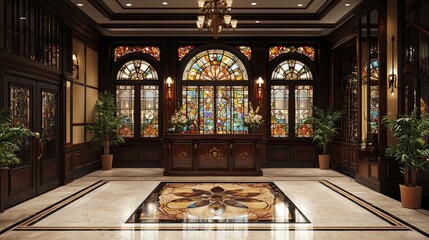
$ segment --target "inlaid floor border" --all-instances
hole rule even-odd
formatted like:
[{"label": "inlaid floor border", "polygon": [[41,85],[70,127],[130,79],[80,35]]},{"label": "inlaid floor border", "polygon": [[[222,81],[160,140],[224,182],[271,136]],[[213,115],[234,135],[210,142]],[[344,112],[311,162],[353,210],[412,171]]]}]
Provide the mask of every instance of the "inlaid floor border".
[{"label": "inlaid floor border", "polygon": [[[351,201],[385,221],[392,226],[319,226],[296,224],[281,224],[277,223],[262,224],[244,223],[222,224],[164,224],[134,224],[118,226],[33,226],[38,222],[104,185],[108,183],[122,180],[101,180],[43,209],[4,229],[0,230],[0,235],[10,231],[408,231],[413,230],[429,238],[429,233],[426,232],[382,209],[362,199],[334,184],[326,180],[313,180],[322,184],[333,191]],[[170,182],[178,182],[176,181],[167,181]]]}]

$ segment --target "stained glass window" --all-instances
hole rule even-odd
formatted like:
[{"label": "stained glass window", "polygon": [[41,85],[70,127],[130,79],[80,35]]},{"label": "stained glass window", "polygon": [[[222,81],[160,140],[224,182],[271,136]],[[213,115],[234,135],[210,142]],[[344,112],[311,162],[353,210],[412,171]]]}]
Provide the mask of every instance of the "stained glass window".
[{"label": "stained glass window", "polygon": [[288,86],[278,85],[274,85],[276,86],[271,86],[271,135],[274,137],[288,137],[289,122],[288,117],[289,119],[289,90]]},{"label": "stained glass window", "polygon": [[195,46],[182,46],[178,48],[178,58],[180,62],[191,50],[195,48]]},{"label": "stained glass window", "polygon": [[313,61],[315,60],[315,51],[314,47],[308,46],[302,46],[298,47],[292,46],[285,47],[287,46],[274,46],[269,49],[269,59],[270,61],[277,57],[281,54],[289,53],[293,53],[296,52],[304,55],[308,57]]},{"label": "stained glass window", "polygon": [[312,126],[309,124],[305,124],[304,122],[308,117],[312,115],[313,101],[313,86],[295,86],[295,136],[300,137],[312,137]]},{"label": "stained glass window", "polygon": [[13,127],[19,125],[28,128],[30,127],[30,89],[28,88],[15,86],[11,86],[10,89],[10,97],[11,115]]},{"label": "stained glass window", "polygon": [[379,95],[378,86],[370,86],[370,132],[375,133],[379,132],[378,131],[379,110]]},{"label": "stained glass window", "polygon": [[305,120],[312,115],[313,101],[313,87],[312,85],[313,75],[309,67],[302,62],[294,59],[286,60],[275,67],[271,75],[271,105],[270,128],[272,137],[294,137],[299,138],[312,136],[312,126],[309,124],[305,124]]},{"label": "stained glass window", "polygon": [[211,81],[228,80],[232,81],[239,80],[248,80],[247,72],[241,60],[236,56],[230,52],[225,50],[217,49],[209,49],[211,50],[202,51],[192,58],[186,66],[182,79],[185,81],[196,80],[206,80]]},{"label": "stained glass window", "polygon": [[[248,129],[244,124],[244,117],[248,110],[248,101],[249,89],[247,81],[235,81],[238,80],[248,80],[246,68],[238,57],[228,51],[217,49],[210,49],[199,53],[190,60],[187,64],[183,74],[182,89],[182,104],[186,105],[187,116],[190,121],[189,125],[186,130],[188,133],[211,134],[238,134],[247,133]],[[220,86],[218,81],[223,81]]]},{"label": "stained glass window", "polygon": [[236,46],[237,49],[241,51],[239,52],[242,52],[245,57],[246,55],[246,57],[249,61],[251,60],[252,52],[251,48],[247,46]]},{"label": "stained glass window", "polygon": [[158,120],[159,98],[159,86],[151,86],[143,85],[141,91],[141,129],[142,127],[141,136],[144,137],[157,137],[159,133],[158,124]]},{"label": "stained glass window", "polygon": [[[369,73],[371,83],[369,85],[370,86],[369,91],[369,128],[369,132],[376,133],[378,132],[379,110],[379,90],[378,86],[379,74],[379,63],[377,58],[370,60],[369,65],[369,69],[370,69]],[[368,83],[368,78],[367,74],[368,64],[364,63],[362,70],[363,88],[367,89]],[[366,94],[366,89],[364,94],[363,99],[365,99]],[[366,116],[365,112],[362,116]],[[367,109],[366,107],[362,109]]]},{"label": "stained glass window", "polygon": [[127,137],[134,137],[134,103],[135,93],[134,86],[122,86],[116,86],[116,99],[118,114],[124,117],[124,122],[120,130],[120,134]]},{"label": "stained glass window", "polygon": [[45,141],[51,141],[55,140],[56,136],[56,101],[57,103],[56,94],[52,92],[50,92],[42,91],[42,140]]},{"label": "stained glass window", "polygon": [[345,77],[342,82],[342,88],[341,92],[342,100],[342,138],[344,142],[357,143],[358,141],[358,91],[357,78],[355,72],[354,74],[350,74]]},{"label": "stained glass window", "polygon": [[300,61],[296,60],[286,60],[279,64],[274,70],[272,76],[271,80],[312,80],[312,75],[310,70],[305,64]]},{"label": "stained glass window", "polygon": [[[372,59],[370,62],[370,79],[373,80],[378,80],[379,78],[379,64],[378,59]],[[364,66],[362,69],[362,78],[365,82],[367,78],[367,63],[366,63],[362,66]]]},{"label": "stained glass window", "polygon": [[136,59],[127,62],[121,67],[116,76],[116,99],[119,113],[125,117],[125,122],[120,130],[120,134],[126,137],[159,137],[159,95],[160,83],[156,69],[149,63],[141,59]]},{"label": "stained glass window", "polygon": [[121,57],[131,53],[137,53],[135,52],[149,54],[157,60],[160,61],[160,50],[158,47],[154,46],[119,46],[115,48],[114,53],[114,61],[116,61]]},{"label": "stained glass window", "polygon": [[137,80],[135,81],[142,80],[158,80],[158,78],[156,70],[150,64],[145,61],[141,60],[133,60],[124,64],[120,69],[117,75],[117,80]]}]

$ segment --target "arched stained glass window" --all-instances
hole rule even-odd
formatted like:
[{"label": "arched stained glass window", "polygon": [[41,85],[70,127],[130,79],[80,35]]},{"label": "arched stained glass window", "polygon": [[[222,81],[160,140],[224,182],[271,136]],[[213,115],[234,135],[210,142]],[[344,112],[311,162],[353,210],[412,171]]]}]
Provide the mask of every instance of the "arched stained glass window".
[{"label": "arched stained glass window", "polygon": [[[373,80],[378,80],[379,78],[379,64],[378,59],[372,59],[370,62],[370,79]],[[366,62],[363,66],[362,71],[362,76],[363,80],[365,80],[367,75],[367,66]]]},{"label": "arched stained glass window", "polygon": [[186,130],[188,133],[211,134],[236,134],[247,133],[248,129],[244,124],[244,117],[248,110],[249,84],[247,71],[242,61],[234,54],[226,50],[218,49],[209,49],[198,53],[186,64],[182,76],[182,104],[186,105],[187,115],[190,123]]},{"label": "arched stained glass window", "polygon": [[305,64],[298,60],[286,60],[279,64],[273,71],[271,80],[312,80],[312,74],[310,70]]},{"label": "arched stained glass window", "polygon": [[160,82],[158,78],[158,74],[154,67],[149,63],[141,59],[135,59],[125,63],[119,68],[116,79],[116,101],[119,115],[124,116],[125,121],[119,132],[125,137],[159,137],[159,96]]},{"label": "arched stained glass window", "polygon": [[139,80],[158,80],[158,76],[156,70],[150,64],[145,61],[141,60],[133,60],[124,64],[120,69],[117,75],[117,80],[134,80],[138,81]]},{"label": "arched stained glass window", "polygon": [[239,80],[248,80],[247,73],[243,64],[241,60],[236,56],[232,53],[228,51],[219,49],[209,49],[211,50],[202,51],[192,58],[186,66],[185,70],[183,73],[183,80],[202,80],[215,81],[232,80],[230,81]]},{"label": "arched stained glass window", "polygon": [[305,120],[312,115],[313,101],[313,74],[308,66],[304,63],[296,59],[288,59],[275,66],[271,76],[270,86],[271,92],[271,114],[270,121],[271,137],[293,137],[300,138],[312,136],[312,126],[305,123]]}]

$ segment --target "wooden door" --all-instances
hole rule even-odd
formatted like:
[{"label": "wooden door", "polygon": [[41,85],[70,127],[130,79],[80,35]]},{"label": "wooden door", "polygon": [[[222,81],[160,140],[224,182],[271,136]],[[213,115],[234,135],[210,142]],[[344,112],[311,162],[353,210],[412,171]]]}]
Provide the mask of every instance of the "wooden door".
[{"label": "wooden door", "polygon": [[3,88],[7,90],[7,94],[4,94],[3,104],[12,110],[12,119],[13,125],[21,125],[30,129],[35,132],[39,133],[40,138],[32,137],[23,143],[21,150],[18,154],[22,162],[20,165],[11,167],[9,171],[6,207],[12,206],[59,186],[59,162],[58,119],[58,86],[42,83],[32,80],[16,76],[4,74]]}]

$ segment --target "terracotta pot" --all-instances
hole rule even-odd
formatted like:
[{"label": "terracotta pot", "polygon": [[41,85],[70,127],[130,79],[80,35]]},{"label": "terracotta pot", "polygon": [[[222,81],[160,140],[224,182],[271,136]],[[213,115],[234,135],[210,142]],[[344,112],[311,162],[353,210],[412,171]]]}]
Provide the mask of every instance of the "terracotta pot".
[{"label": "terracotta pot", "polygon": [[112,169],[113,155],[101,155],[102,169],[105,170],[110,170]]},{"label": "terracotta pot", "polygon": [[418,186],[414,187],[408,187],[404,185],[401,184],[400,187],[401,202],[403,207],[412,209],[416,209],[421,207],[422,191],[422,187]]},{"label": "terracotta pot", "polygon": [[319,158],[319,165],[320,169],[328,170],[330,166],[330,155],[320,155],[318,156]]}]

